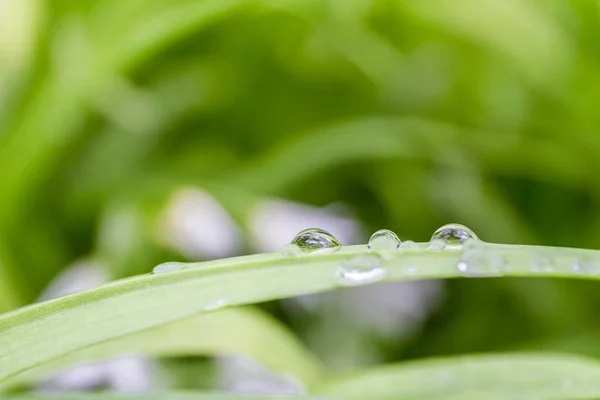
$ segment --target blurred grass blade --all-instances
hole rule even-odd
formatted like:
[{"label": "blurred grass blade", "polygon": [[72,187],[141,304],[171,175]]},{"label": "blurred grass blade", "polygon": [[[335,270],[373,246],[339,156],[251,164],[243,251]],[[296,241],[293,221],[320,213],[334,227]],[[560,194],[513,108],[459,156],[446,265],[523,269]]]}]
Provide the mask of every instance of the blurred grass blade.
[{"label": "blurred grass blade", "polygon": [[[342,165],[363,160],[395,160],[400,159],[413,160],[424,159],[436,164],[459,171],[470,170],[470,161],[478,165],[482,173],[491,172],[503,175],[523,177],[548,181],[569,181],[573,184],[582,184],[589,169],[577,152],[560,142],[549,139],[522,138],[510,134],[496,135],[492,146],[485,133],[427,119],[408,117],[370,117],[341,122],[313,129],[280,142],[244,168],[240,173],[232,178],[232,182],[267,194],[279,193],[315,175]],[[470,150],[466,154],[462,146]],[[531,153],[530,148],[535,148],[536,152]],[[564,175],[557,175],[557,171]]]},{"label": "blurred grass blade", "polygon": [[128,69],[147,59],[157,52],[185,36],[217,19],[237,10],[241,7],[252,5],[256,6],[257,2],[253,0],[206,0],[194,1],[180,1],[175,4],[168,3],[166,7],[160,9],[152,15],[148,15],[143,19],[137,19],[116,43],[112,40],[106,43],[110,50],[110,56],[118,69]]},{"label": "blurred grass blade", "polygon": [[322,392],[347,399],[363,399],[444,400],[483,399],[503,400],[532,399],[540,400],[549,399],[583,399],[600,397],[600,365],[598,361],[577,356],[556,354],[516,353],[503,355],[482,355],[409,362],[397,365],[377,368],[370,371],[362,371],[329,384]]},{"label": "blurred grass blade", "polygon": [[295,336],[276,320],[267,314],[255,309],[234,308],[183,319],[167,324],[127,335],[92,346],[56,359],[33,370],[16,380],[45,376],[62,368],[82,361],[96,361],[122,354],[142,354],[162,357],[200,355],[237,354],[247,356],[260,363],[275,372],[295,377],[310,388],[322,375],[322,368],[312,354],[299,342]]},{"label": "blurred grass blade", "polygon": [[[128,334],[214,309],[215,302],[224,305],[239,305],[334,289],[346,283],[340,281],[339,269],[343,265],[368,251],[366,245],[346,246],[335,252],[304,257],[284,256],[278,253],[262,254],[185,265],[183,270],[155,275],[145,275],[123,280],[92,290],[34,305],[0,316],[0,383],[43,363],[83,348]],[[545,247],[486,244],[485,249],[503,260],[510,268],[504,271],[505,275],[526,276],[536,275],[588,279],[600,279],[593,269],[588,273],[582,270],[575,276],[571,269],[573,262],[585,259],[597,265],[600,261],[600,251]],[[461,259],[461,251],[430,251],[423,242],[419,251],[383,251],[379,266],[386,272],[378,277],[385,281],[391,281],[442,278],[459,276],[456,266]],[[555,266],[551,271],[532,272],[533,262],[540,256],[551,260]]]}]

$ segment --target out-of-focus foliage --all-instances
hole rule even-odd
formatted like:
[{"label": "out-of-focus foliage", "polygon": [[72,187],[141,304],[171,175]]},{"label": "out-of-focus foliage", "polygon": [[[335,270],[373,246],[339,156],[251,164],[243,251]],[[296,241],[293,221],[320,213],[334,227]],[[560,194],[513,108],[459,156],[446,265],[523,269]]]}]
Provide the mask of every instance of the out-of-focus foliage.
[{"label": "out-of-focus foliage", "polygon": [[[91,257],[111,267],[115,278],[148,272],[152,266],[167,259],[188,259],[165,239],[163,222],[168,203],[182,187],[200,187],[212,195],[242,227],[244,251],[253,251],[249,225],[253,210],[262,200],[279,197],[320,206],[335,202],[346,203],[369,230],[388,226],[404,238],[424,240],[442,223],[455,220],[472,227],[484,240],[596,248],[600,240],[600,186],[597,181],[600,152],[600,52],[596,41],[600,30],[600,8],[594,1],[470,0],[98,0],[0,0],[0,312],[31,302],[60,270],[79,258]],[[402,341],[377,344],[387,360],[428,355],[520,347],[539,339],[569,343],[569,337],[597,330],[600,295],[593,283],[510,280],[448,282],[442,308],[429,317],[420,331]],[[298,329],[301,324],[275,304],[272,310]],[[371,342],[367,331],[357,343]]]}]

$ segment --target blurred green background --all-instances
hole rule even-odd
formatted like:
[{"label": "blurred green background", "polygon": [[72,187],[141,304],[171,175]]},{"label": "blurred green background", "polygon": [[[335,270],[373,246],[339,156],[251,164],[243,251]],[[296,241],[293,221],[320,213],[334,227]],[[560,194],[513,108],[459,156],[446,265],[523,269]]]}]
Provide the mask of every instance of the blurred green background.
[{"label": "blurred green background", "polygon": [[[484,241],[597,248],[600,241],[600,45],[600,5],[597,1],[523,0],[101,0],[0,0],[0,313],[36,301],[62,270],[83,263],[98,265],[113,279],[149,272],[154,265],[169,260],[200,260],[276,249],[309,221],[321,225],[348,242],[365,242],[370,232],[386,226],[403,238],[425,242],[439,225],[456,221],[471,227]],[[362,364],[434,355],[534,347],[566,348],[600,356],[599,346],[583,339],[600,329],[600,293],[594,283],[537,279],[494,279],[383,286],[263,305],[291,327],[330,365],[346,370]],[[368,316],[382,314],[374,323]]]}]

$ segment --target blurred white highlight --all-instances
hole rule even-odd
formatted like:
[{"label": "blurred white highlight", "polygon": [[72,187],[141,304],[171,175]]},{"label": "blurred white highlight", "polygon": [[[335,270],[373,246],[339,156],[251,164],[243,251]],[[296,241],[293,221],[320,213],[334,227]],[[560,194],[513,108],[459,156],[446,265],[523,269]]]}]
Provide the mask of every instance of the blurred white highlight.
[{"label": "blurred white highlight", "polygon": [[218,364],[220,371],[220,382],[218,385],[221,389],[238,393],[275,394],[286,395],[294,395],[303,394],[305,391],[301,383],[290,377],[283,376],[270,371],[261,365],[249,358],[241,356],[217,357]]},{"label": "blurred white highlight", "polygon": [[237,254],[241,251],[243,238],[240,229],[227,212],[210,194],[203,190],[195,188],[186,188],[176,192],[168,204],[161,228],[161,235],[167,243],[191,259],[206,259],[223,258]]},{"label": "blurred white highlight", "polygon": [[[68,368],[44,381],[37,387],[40,392],[62,392],[83,390],[102,387],[108,387],[117,392],[144,392],[160,386],[160,381],[156,379],[158,369],[155,362],[150,358],[134,355],[128,355],[100,362],[86,362],[77,364]],[[106,268],[98,263],[91,260],[82,260],[65,269],[53,280],[40,297],[40,301],[59,297],[94,288],[110,281],[110,276]]]}]

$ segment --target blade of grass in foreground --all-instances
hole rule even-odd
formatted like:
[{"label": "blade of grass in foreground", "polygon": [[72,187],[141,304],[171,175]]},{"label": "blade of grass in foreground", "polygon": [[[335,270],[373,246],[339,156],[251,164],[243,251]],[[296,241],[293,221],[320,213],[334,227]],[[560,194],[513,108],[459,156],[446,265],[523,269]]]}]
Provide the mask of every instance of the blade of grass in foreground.
[{"label": "blade of grass in foreground", "polygon": [[[40,364],[80,349],[134,332],[211,310],[216,302],[221,305],[240,305],[330,290],[341,286],[372,283],[374,279],[349,281],[340,277],[340,268],[358,262],[368,251],[365,245],[344,247],[333,253],[298,256],[275,253],[241,257],[187,265],[195,268],[154,275],[145,275],[123,280],[92,290],[34,305],[0,316],[0,383]],[[502,270],[505,275],[528,276],[532,275],[600,279],[596,269],[589,267],[600,263],[600,251],[591,250],[486,244],[486,251],[501,259],[505,265]],[[380,256],[373,254],[378,260],[381,273],[376,278],[382,281],[393,281],[442,278],[461,276],[456,267],[463,256],[460,250],[430,251],[425,244],[420,244],[418,250],[384,251]],[[575,271],[578,275],[571,271],[573,264],[582,267]],[[477,272],[479,265],[475,262],[471,272]],[[542,259],[544,263],[541,268],[535,263]],[[585,265],[577,260],[586,260]]]},{"label": "blade of grass in foreground", "polygon": [[404,400],[455,400],[478,399],[506,400],[553,399],[588,399],[600,397],[600,364],[596,360],[570,355],[535,353],[514,353],[516,354],[466,356],[410,362],[392,366],[381,367],[368,371],[362,371],[342,379],[338,379],[321,390],[323,394],[349,399],[391,400],[400,398]]},{"label": "blade of grass in foreground", "polygon": [[193,316],[100,343],[56,359],[4,383],[0,384],[0,388],[34,378],[46,376],[78,362],[103,360],[109,357],[124,354],[142,354],[162,357],[177,356],[232,354],[244,355],[260,363],[275,372],[297,378],[307,387],[314,386],[323,375],[323,370],[317,359],[299,342],[292,332],[269,315],[256,309],[246,308],[234,308],[216,312]]}]

